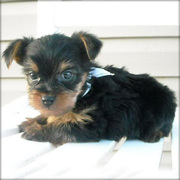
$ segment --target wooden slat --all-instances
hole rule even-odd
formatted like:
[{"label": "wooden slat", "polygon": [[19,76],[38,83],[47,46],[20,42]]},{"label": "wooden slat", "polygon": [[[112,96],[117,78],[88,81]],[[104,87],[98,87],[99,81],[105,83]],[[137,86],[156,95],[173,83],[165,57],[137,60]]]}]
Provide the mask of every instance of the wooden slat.
[{"label": "wooden slat", "polygon": [[36,36],[37,32],[37,2],[20,2],[16,3],[2,3],[1,8],[2,9],[1,14],[1,28],[2,26],[1,33],[1,40],[12,40],[16,38],[19,38],[23,36]]},{"label": "wooden slat", "polygon": [[24,77],[23,73],[22,72],[22,66],[19,65],[14,62],[12,64],[10,68],[8,69],[6,66],[4,61],[1,61],[1,77],[4,78],[8,78],[6,77],[11,78],[20,78]]},{"label": "wooden slat", "polygon": [[147,73],[151,75],[156,77],[161,76],[178,76],[179,72],[178,67],[178,54],[169,53],[163,52],[165,53],[155,53],[157,52],[151,53],[143,52],[139,53],[135,52],[131,52],[127,53],[107,53],[101,54],[98,58],[98,62],[99,62],[104,65],[110,64],[109,65],[113,64],[118,67],[126,66],[125,67],[132,73],[139,74],[143,73]]},{"label": "wooden slat", "polygon": [[[148,37],[179,37],[179,33],[178,26],[144,26],[140,25],[132,26],[131,25],[125,26],[73,26],[65,27],[58,25],[60,26],[56,26],[57,29],[55,30],[58,32],[64,33],[70,36],[75,32],[81,31],[81,30],[89,32],[97,35],[98,37],[106,39],[113,38],[129,38]],[[45,29],[41,29],[43,35],[43,32],[48,31]]]},{"label": "wooden slat", "polygon": [[118,36],[115,38],[111,38],[107,39],[99,38],[103,40],[103,46],[102,51],[117,52],[179,52],[179,47],[178,49],[179,42],[179,38],[169,38],[165,37],[161,38],[156,37],[148,38],[128,38],[126,39],[122,38],[118,38]]},{"label": "wooden slat", "polygon": [[1,79],[1,106],[3,106],[20,97],[24,95],[27,95],[27,83],[25,79]]},{"label": "wooden slat", "polygon": [[[128,173],[126,172],[130,171],[128,179],[129,178],[131,177],[133,173],[147,170],[151,171],[154,169],[158,169],[160,161],[162,150],[163,143],[163,139],[161,139],[160,142],[156,143],[145,143],[141,141],[135,140],[129,140],[125,142],[121,148],[109,162],[106,166],[105,169],[107,170],[107,174],[110,173],[117,171],[122,173],[116,174],[118,176],[115,178],[125,177]],[[117,166],[116,171],[113,167],[115,163]]]}]

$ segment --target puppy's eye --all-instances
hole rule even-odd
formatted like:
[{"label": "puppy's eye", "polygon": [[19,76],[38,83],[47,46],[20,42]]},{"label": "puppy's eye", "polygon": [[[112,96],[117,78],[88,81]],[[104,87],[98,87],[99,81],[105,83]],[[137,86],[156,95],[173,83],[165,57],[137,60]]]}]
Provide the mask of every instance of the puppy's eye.
[{"label": "puppy's eye", "polygon": [[63,71],[62,76],[63,80],[66,80],[67,81],[72,79],[73,75],[73,73],[69,70],[64,72]]},{"label": "puppy's eye", "polygon": [[29,77],[31,81],[39,81],[40,79],[37,75],[36,73],[32,72],[30,72]]}]

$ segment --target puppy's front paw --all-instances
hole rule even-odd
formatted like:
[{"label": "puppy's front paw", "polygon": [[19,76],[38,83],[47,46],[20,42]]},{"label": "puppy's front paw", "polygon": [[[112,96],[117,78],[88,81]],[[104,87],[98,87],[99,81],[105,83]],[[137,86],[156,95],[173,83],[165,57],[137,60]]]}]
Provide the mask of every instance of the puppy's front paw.
[{"label": "puppy's front paw", "polygon": [[46,140],[43,134],[43,126],[39,124],[35,123],[37,124],[33,124],[30,126],[26,127],[26,128],[23,134],[22,133],[22,137],[28,140],[39,141],[46,141]]},{"label": "puppy's front paw", "polygon": [[24,132],[27,127],[30,126],[36,122],[36,120],[32,118],[27,118],[27,120],[22,122],[19,126],[18,124],[19,132]]}]

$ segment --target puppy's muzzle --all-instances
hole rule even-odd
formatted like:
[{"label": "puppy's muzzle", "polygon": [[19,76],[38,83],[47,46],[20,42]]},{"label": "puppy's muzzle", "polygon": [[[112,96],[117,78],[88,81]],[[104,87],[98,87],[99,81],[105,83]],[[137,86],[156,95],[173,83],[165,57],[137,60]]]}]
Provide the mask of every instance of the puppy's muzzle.
[{"label": "puppy's muzzle", "polygon": [[54,102],[56,97],[51,95],[46,95],[42,97],[42,101],[44,105],[48,107],[52,105]]}]

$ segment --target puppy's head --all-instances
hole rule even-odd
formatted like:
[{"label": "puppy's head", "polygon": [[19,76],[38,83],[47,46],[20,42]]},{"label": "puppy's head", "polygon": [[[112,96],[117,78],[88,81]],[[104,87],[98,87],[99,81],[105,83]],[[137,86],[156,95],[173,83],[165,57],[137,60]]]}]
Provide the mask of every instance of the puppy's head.
[{"label": "puppy's head", "polygon": [[30,103],[32,106],[40,111],[40,113],[47,117],[50,116],[59,116],[64,114],[73,109],[75,105],[78,95],[81,94],[93,60],[94,60],[100,50],[102,45],[101,41],[97,39],[94,35],[88,34],[84,32],[78,32],[80,33],[75,33],[70,37],[65,36],[61,34],[55,34],[42,37],[38,39],[28,38],[19,39],[12,42],[4,52],[3,55],[6,63],[9,68],[13,60],[14,60],[19,64],[23,66],[23,71],[26,77],[28,83],[29,97]]}]

